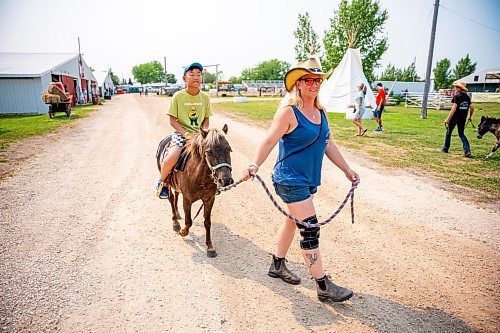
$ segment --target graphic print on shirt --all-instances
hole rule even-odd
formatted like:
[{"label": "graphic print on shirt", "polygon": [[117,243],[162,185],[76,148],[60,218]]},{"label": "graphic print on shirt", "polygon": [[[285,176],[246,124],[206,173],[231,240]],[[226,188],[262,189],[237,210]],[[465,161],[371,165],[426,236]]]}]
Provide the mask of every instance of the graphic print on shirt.
[{"label": "graphic print on shirt", "polygon": [[199,126],[197,121],[198,119],[198,114],[196,108],[196,106],[191,106],[190,111],[188,115],[190,121],[190,125],[192,125]]},{"label": "graphic print on shirt", "polygon": [[465,101],[461,103],[459,107],[460,110],[463,110],[468,111],[469,105],[470,104],[466,101]]}]

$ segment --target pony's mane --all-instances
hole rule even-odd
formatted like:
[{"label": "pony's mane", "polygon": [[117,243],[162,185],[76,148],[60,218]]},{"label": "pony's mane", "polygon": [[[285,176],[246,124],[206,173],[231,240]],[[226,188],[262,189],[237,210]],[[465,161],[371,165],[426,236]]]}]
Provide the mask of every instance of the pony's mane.
[{"label": "pony's mane", "polygon": [[485,116],[485,120],[486,122],[490,122],[494,124],[499,124],[500,122],[500,118],[491,117]]},{"label": "pony's mane", "polygon": [[194,133],[194,136],[189,139],[186,143],[186,150],[189,154],[200,157],[204,156],[206,148],[219,144],[220,140],[223,135],[222,131],[215,129],[209,129],[206,137],[204,139],[200,132]]}]

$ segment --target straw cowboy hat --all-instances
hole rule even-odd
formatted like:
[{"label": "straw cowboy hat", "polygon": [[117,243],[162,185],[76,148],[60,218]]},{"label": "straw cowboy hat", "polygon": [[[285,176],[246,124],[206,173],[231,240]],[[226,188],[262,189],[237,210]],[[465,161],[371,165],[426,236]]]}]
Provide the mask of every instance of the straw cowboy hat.
[{"label": "straw cowboy hat", "polygon": [[322,71],[321,65],[317,62],[315,58],[310,58],[298,63],[295,67],[289,70],[286,74],[284,80],[286,89],[289,93],[292,90],[297,80],[299,80],[303,76],[309,74],[313,74],[320,75],[324,79],[326,79],[328,75]]},{"label": "straw cowboy hat", "polygon": [[464,82],[460,81],[461,82],[456,82],[451,85],[454,87],[458,87],[462,90],[466,92],[469,90],[466,88],[466,84]]}]

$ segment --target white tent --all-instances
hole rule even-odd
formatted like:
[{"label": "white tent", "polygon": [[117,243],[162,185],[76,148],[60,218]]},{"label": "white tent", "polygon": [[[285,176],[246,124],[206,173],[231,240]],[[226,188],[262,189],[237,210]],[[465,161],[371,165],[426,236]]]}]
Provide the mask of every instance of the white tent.
[{"label": "white tent", "polygon": [[353,105],[355,97],[358,92],[358,87],[360,83],[364,83],[367,88],[365,99],[365,104],[367,109],[363,116],[363,119],[372,119],[372,113],[368,106],[371,106],[374,110],[376,106],[375,97],[367,80],[363,72],[361,58],[359,49],[355,49],[349,48],[341,61],[329,79],[323,83],[319,94],[320,102],[328,112],[345,113],[347,118],[352,118],[354,109],[347,106]]}]

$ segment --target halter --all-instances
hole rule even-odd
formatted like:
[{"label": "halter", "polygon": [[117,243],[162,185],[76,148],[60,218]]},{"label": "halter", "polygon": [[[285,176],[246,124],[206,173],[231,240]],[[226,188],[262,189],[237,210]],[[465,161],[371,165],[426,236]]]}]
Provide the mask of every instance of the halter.
[{"label": "halter", "polygon": [[216,170],[223,167],[227,167],[231,170],[232,170],[232,166],[230,164],[226,163],[222,163],[215,165],[217,166],[212,166],[208,160],[208,159],[205,155],[205,160],[208,166],[211,171],[211,175],[213,179],[215,184],[218,185],[217,183]]}]

